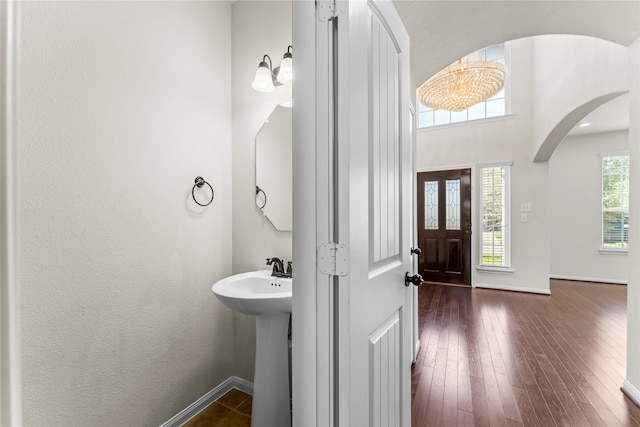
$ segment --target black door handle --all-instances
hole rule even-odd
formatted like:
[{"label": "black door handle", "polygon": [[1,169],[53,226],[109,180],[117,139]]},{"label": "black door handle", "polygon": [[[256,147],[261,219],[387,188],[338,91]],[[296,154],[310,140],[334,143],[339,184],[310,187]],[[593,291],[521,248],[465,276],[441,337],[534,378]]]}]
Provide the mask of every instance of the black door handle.
[{"label": "black door handle", "polygon": [[417,255],[421,254],[422,250],[418,247],[411,247],[410,252],[413,255]]},{"label": "black door handle", "polygon": [[408,285],[412,284],[416,286],[420,286],[422,284],[423,280],[422,276],[419,274],[412,275],[411,276],[409,272],[406,272],[405,277],[405,286],[410,286]]}]

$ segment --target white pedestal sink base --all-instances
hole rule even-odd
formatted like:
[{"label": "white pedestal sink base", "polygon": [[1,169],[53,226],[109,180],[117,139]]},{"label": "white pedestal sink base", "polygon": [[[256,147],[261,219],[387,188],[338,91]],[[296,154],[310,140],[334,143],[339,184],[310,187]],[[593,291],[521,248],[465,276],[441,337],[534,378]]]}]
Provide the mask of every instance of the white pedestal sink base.
[{"label": "white pedestal sink base", "polygon": [[251,423],[252,427],[286,427],[291,426],[291,419],[289,395],[288,342],[289,313],[283,314],[263,314],[256,317],[256,355]]}]

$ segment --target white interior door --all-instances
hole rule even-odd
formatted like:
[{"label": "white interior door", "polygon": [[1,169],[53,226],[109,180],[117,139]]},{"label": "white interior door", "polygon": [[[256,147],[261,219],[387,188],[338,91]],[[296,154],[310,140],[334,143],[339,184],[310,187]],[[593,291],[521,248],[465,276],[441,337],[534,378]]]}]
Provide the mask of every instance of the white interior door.
[{"label": "white interior door", "polygon": [[411,287],[405,287],[404,274],[410,271],[412,173],[409,104],[409,38],[390,0],[314,1],[293,1],[293,43],[296,47],[293,120],[294,213],[293,230],[294,281],[293,292],[293,426],[410,426],[410,370],[412,355]]},{"label": "white interior door", "polygon": [[410,255],[412,226],[411,222],[412,150],[409,103],[409,37],[391,1],[370,0],[348,2],[348,20],[337,21],[337,73],[338,185],[338,243],[346,245],[348,257],[348,273],[340,277],[338,287],[338,411],[340,426],[410,426],[410,371],[412,360],[412,300],[413,286],[405,287],[405,273],[412,271]]}]

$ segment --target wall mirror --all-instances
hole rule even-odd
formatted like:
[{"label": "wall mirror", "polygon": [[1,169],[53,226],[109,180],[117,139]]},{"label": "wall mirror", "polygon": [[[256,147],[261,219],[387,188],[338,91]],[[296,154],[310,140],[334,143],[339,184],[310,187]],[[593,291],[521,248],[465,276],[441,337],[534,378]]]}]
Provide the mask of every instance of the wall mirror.
[{"label": "wall mirror", "polygon": [[256,204],[278,231],[292,231],[292,109],[284,106],[278,105],[273,111],[256,136],[255,142],[256,146]]}]

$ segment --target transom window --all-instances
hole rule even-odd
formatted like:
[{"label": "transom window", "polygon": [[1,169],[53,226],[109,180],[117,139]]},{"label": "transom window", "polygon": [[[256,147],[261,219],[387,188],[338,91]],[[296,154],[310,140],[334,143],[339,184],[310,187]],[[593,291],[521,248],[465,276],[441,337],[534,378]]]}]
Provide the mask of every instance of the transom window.
[{"label": "transom window", "polygon": [[[435,110],[422,104],[418,98],[418,127],[423,128],[462,122],[489,118],[503,116],[507,114],[507,104],[505,87],[502,90],[490,98],[473,106],[466,110],[459,112],[454,112],[443,110]],[[506,50],[505,43],[502,43],[484,48],[479,51],[483,60],[496,61],[510,67],[506,62]]]},{"label": "transom window", "polygon": [[629,190],[629,157],[627,153],[604,153],[602,156],[602,249],[626,250],[628,247]]}]

